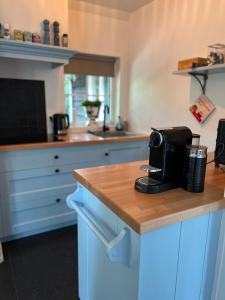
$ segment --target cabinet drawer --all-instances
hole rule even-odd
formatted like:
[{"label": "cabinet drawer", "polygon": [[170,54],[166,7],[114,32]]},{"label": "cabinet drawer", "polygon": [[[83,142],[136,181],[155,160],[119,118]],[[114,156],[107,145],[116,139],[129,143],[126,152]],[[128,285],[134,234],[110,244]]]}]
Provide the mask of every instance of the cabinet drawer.
[{"label": "cabinet drawer", "polygon": [[58,225],[62,225],[66,223],[70,222],[71,224],[76,222],[76,214],[70,210],[66,209],[66,204],[62,204],[60,205],[56,205],[43,208],[36,209],[23,212],[11,216],[14,220],[15,223],[11,225],[7,235],[9,236],[19,234],[30,233],[28,232],[42,230],[51,226]]},{"label": "cabinet drawer", "polygon": [[57,151],[56,153],[43,150],[34,150],[30,151],[24,151],[0,153],[0,172],[5,172],[23,170],[38,168],[54,165],[55,158],[53,157],[57,157]]},{"label": "cabinet drawer", "polygon": [[43,207],[37,207],[33,209],[28,209],[15,212],[12,212],[13,227],[16,224],[26,223],[28,222],[32,222],[36,220],[39,220],[44,218],[53,217],[59,214],[64,214],[70,212],[65,203],[64,199],[60,202],[59,203],[55,203],[55,199],[52,199],[52,203],[51,205],[47,205]]},{"label": "cabinet drawer", "polygon": [[71,165],[63,165],[59,166],[52,166],[45,168],[40,168],[25,170],[23,170],[15,172],[9,172],[7,175],[7,177],[9,181],[13,181],[27,179],[37,178],[45,176],[50,176],[63,174],[68,173],[72,174],[73,168],[73,166]]},{"label": "cabinet drawer", "polygon": [[63,185],[72,184],[76,182],[72,174],[73,169],[77,169],[89,167],[99,166],[104,163],[98,162],[93,162],[91,163],[78,163],[74,165],[66,165],[50,167],[46,168],[36,169],[27,170],[14,172],[9,172],[7,175],[7,179],[9,187],[10,194],[19,193],[25,192],[33,190],[50,188],[53,186],[59,186]]},{"label": "cabinet drawer", "polygon": [[109,150],[108,153],[109,163],[111,164],[124,163],[129,162],[142,160],[144,159],[143,150],[143,149],[137,146],[138,147],[133,147],[121,149],[117,149]]},{"label": "cabinet drawer", "polygon": [[90,163],[105,160],[104,151],[101,147],[94,145],[90,146],[60,148],[46,149],[37,150],[21,151],[15,151],[0,153],[0,172],[8,172],[13,171],[26,170],[51,166],[55,166],[68,164],[85,163]]},{"label": "cabinet drawer", "polygon": [[58,151],[58,159],[55,160],[55,164],[82,164],[84,163],[90,165],[90,163],[102,161],[105,159],[105,155],[104,146],[97,145],[91,145],[87,146],[83,146],[70,148],[66,148],[65,152],[65,148]]},{"label": "cabinet drawer", "polygon": [[53,188],[45,189],[41,191],[35,191],[37,192],[32,191],[27,193],[15,194],[11,195],[10,200],[10,212],[14,213],[31,209],[43,207],[50,205],[58,204],[64,202],[65,202],[66,197],[72,192],[73,192],[76,187],[76,183],[68,185],[61,187],[62,186]]},{"label": "cabinet drawer", "polygon": [[69,193],[75,189],[75,185],[69,185],[65,187],[59,187],[51,189],[35,192],[28,193],[23,195],[12,195],[10,198],[9,212],[8,235],[16,234],[21,233],[27,231],[34,230],[51,225],[63,223],[69,221],[76,221],[75,213],[71,214],[71,210],[69,210],[66,204],[66,199]]},{"label": "cabinet drawer", "polygon": [[21,193],[40,191],[41,190],[59,186],[62,186],[75,183],[75,180],[72,175],[72,171],[68,173],[59,173],[49,176],[44,176],[35,178],[29,178],[18,180],[10,180],[9,183],[9,187],[10,195]]}]

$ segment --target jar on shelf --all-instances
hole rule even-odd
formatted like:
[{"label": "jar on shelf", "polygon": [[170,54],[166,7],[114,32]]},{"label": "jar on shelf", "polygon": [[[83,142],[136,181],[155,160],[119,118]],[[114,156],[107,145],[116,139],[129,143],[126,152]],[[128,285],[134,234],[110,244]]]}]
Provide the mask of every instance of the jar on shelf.
[{"label": "jar on shelf", "polygon": [[225,44],[216,43],[218,44],[213,44],[208,46],[208,63],[209,65],[222,64],[225,62]]},{"label": "jar on shelf", "polygon": [[63,47],[68,47],[68,34],[63,34],[62,37],[62,44],[61,42],[62,46]]}]

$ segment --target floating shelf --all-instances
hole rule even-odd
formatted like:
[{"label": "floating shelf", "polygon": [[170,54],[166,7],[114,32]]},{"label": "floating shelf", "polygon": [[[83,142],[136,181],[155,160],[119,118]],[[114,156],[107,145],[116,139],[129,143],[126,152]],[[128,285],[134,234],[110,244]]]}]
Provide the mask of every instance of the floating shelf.
[{"label": "floating shelf", "polygon": [[[217,65],[207,66],[201,67],[184,70],[178,71],[174,71],[173,74],[176,75],[191,76],[195,78],[198,82],[202,90],[202,93],[205,94],[206,90],[207,81],[208,79],[208,75],[212,74],[225,73],[225,64],[215,64]],[[202,79],[201,81],[199,77],[203,78]]]},{"label": "floating shelf", "polygon": [[184,70],[178,71],[174,71],[173,74],[178,75],[182,75],[186,76],[194,74],[208,74],[225,73],[225,64],[218,64],[211,66],[207,66],[195,68]]},{"label": "floating shelf", "polygon": [[63,47],[53,46],[36,43],[17,41],[12,40],[0,39],[0,58],[9,58],[27,60],[38,61],[43,62],[52,63],[52,67],[56,67],[67,64],[70,58],[79,53],[78,51],[71,49]]}]

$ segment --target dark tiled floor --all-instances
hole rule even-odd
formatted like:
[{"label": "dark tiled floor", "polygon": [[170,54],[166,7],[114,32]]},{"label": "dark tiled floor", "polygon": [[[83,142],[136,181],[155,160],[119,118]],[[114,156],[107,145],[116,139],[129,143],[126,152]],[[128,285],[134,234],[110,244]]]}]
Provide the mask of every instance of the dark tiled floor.
[{"label": "dark tiled floor", "polygon": [[3,244],[3,248],[5,261],[0,266],[0,300],[77,300],[77,289],[77,244],[76,227],[72,226],[66,228],[26,238],[10,242]]}]

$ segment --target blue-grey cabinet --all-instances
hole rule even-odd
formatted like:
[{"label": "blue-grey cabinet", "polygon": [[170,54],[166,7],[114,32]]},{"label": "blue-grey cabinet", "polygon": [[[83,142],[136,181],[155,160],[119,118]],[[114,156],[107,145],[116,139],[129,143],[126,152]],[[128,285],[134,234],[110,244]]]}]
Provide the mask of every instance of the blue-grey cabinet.
[{"label": "blue-grey cabinet", "polygon": [[29,235],[40,232],[69,225],[76,222],[76,214],[67,207],[65,202],[66,196],[74,191],[76,186],[76,182],[72,175],[72,170],[82,168],[146,159],[148,150],[147,141],[142,141],[138,142],[123,142],[119,143],[53,148],[18,151],[0,152],[0,215],[2,214],[0,221],[0,238],[7,240]]},{"label": "blue-grey cabinet", "polygon": [[141,234],[137,233],[125,223],[84,187],[79,186],[77,190],[69,196],[67,202],[69,207],[77,211],[78,215],[78,245],[79,267],[79,296],[81,300],[162,300],[211,300],[220,230],[223,210],[214,212]]}]

